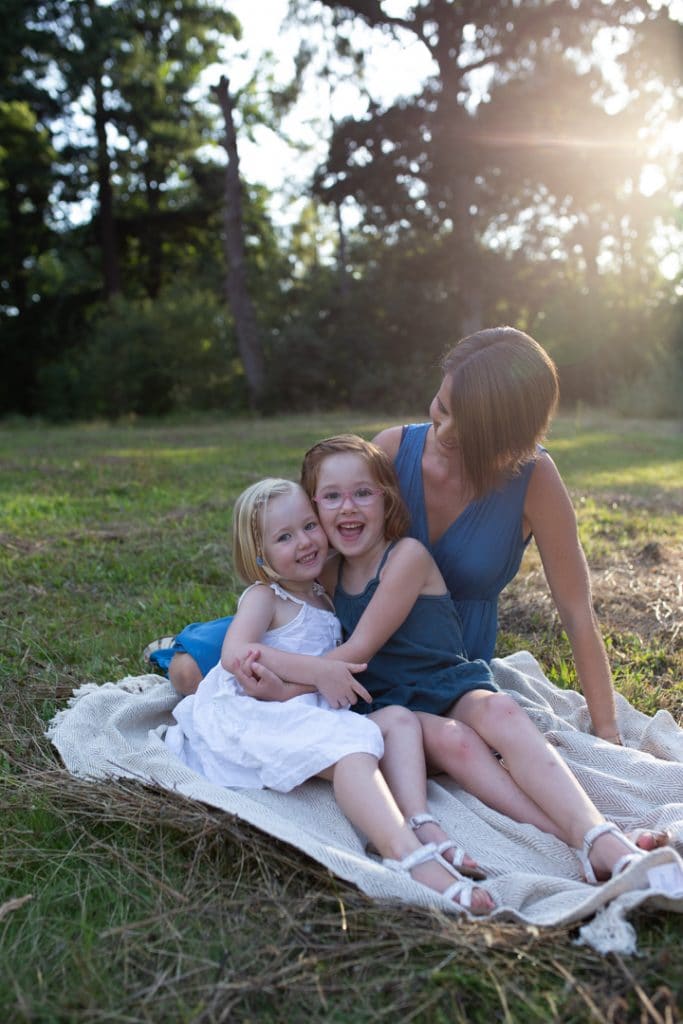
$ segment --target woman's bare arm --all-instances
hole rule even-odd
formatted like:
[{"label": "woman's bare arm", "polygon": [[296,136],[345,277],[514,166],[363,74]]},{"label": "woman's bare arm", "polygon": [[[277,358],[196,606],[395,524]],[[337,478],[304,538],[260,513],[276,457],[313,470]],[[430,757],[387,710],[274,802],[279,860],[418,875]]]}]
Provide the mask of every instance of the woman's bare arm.
[{"label": "woman's bare arm", "polygon": [[570,498],[555,464],[545,452],[539,457],[531,476],[524,509],[525,523],[533,534],[541,557],[546,578],[563,626],[571,643],[579,682],[587,702],[595,734],[613,742],[621,742],[616,716],[613,681],[605,647],[593,610],[589,571],[578,533],[575,513]]}]

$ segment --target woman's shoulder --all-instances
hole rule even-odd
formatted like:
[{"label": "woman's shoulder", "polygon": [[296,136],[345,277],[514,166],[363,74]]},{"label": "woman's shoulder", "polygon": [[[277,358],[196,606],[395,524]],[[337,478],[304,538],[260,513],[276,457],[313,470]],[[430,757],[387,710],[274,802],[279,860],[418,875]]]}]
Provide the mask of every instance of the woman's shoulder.
[{"label": "woman's shoulder", "polygon": [[571,501],[565,484],[553,460],[547,451],[542,450],[538,454],[533,466],[526,492],[524,513],[526,518],[532,527],[541,517],[552,518],[571,507]]},{"label": "woman's shoulder", "polygon": [[549,452],[544,448],[539,447],[531,466],[529,484],[529,493],[537,492],[542,493],[547,490],[554,491],[559,488],[564,490],[565,486],[558,469]]},{"label": "woman's shoulder", "polygon": [[424,441],[424,435],[430,426],[430,422],[424,423],[413,423],[387,428],[376,435],[373,441],[389,455],[391,459],[395,461],[405,440],[407,448],[416,452],[421,452]]},{"label": "woman's shoulder", "polygon": [[395,459],[397,453],[400,446],[404,428],[401,426],[395,426],[384,429],[373,438],[373,443],[384,450],[391,459]]}]

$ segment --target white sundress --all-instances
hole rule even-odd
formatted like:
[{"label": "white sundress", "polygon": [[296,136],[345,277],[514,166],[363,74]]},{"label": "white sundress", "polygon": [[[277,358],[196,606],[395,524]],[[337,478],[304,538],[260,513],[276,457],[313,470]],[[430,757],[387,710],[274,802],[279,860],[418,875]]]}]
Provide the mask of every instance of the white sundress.
[{"label": "white sundress", "polygon": [[[177,723],[167,730],[164,741],[175,755],[212,782],[227,787],[266,788],[286,792],[352,753],[368,753],[381,759],[383,753],[383,738],[377,725],[365,716],[346,709],[333,709],[321,694],[312,691],[283,702],[259,701],[243,692],[234,676],[218,663],[202,680],[196,693],[181,700],[172,712]],[[341,626],[333,612],[310,605],[291,594],[274,582],[270,587],[280,599],[292,601],[300,606],[298,614],[283,626],[267,632],[262,639],[263,644],[283,651],[319,656],[334,648],[341,640]]]}]

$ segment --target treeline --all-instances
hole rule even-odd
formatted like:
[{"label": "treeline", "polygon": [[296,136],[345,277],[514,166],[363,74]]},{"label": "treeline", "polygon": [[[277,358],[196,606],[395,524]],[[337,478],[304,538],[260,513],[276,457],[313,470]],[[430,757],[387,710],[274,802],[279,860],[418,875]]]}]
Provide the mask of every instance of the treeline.
[{"label": "treeline", "polygon": [[[683,381],[683,337],[674,180],[676,153],[665,145],[680,85],[681,24],[672,20],[668,5],[639,0],[457,4],[423,0],[389,16],[375,0],[290,0],[290,23],[302,38],[291,84],[274,88],[266,74],[229,97],[238,141],[259,122],[274,128],[316,79],[331,91],[350,77],[367,93],[363,69],[375,39],[390,32],[404,45],[417,40],[432,57],[433,72],[418,94],[384,106],[371,96],[358,113],[330,126],[328,155],[312,180],[298,222],[285,228],[272,224],[266,188],[241,176],[241,193],[230,187],[224,163],[213,155],[226,137],[226,119],[201,75],[221,60],[222,41],[241,32],[229,3],[71,0],[5,1],[5,28],[0,44],[0,413],[61,419],[192,410],[293,409],[346,405],[384,410],[425,401],[442,350],[471,328],[507,322],[528,330],[548,347],[560,366],[565,399],[609,403],[635,414],[678,415]],[[254,331],[248,340],[265,369],[265,383],[256,391],[248,373],[234,276],[235,250],[225,244],[237,203]]]}]

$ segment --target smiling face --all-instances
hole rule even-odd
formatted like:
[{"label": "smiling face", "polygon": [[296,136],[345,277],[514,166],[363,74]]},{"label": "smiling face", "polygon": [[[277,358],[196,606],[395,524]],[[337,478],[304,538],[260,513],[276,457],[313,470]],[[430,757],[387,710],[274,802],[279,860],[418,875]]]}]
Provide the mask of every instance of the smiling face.
[{"label": "smiling face", "polygon": [[[346,557],[363,555],[383,547],[385,543],[385,501],[382,490],[363,456],[348,452],[325,456],[319,465],[316,490],[317,506],[321,524],[331,545]],[[330,495],[341,496],[341,502],[336,509],[326,508],[322,498]],[[353,496],[361,496],[361,505]]]},{"label": "smiling face", "polygon": [[327,539],[313,508],[303,489],[297,488],[287,494],[281,494],[270,499],[258,513],[263,545],[262,556],[268,567],[291,589],[296,589],[297,585],[307,584],[316,579],[322,570],[328,551]]},{"label": "smiling face", "polygon": [[448,456],[459,451],[458,438],[452,412],[452,395],[453,381],[449,374],[443,378],[439,390],[431,402],[429,413],[433,428],[437,449],[442,454]]}]

